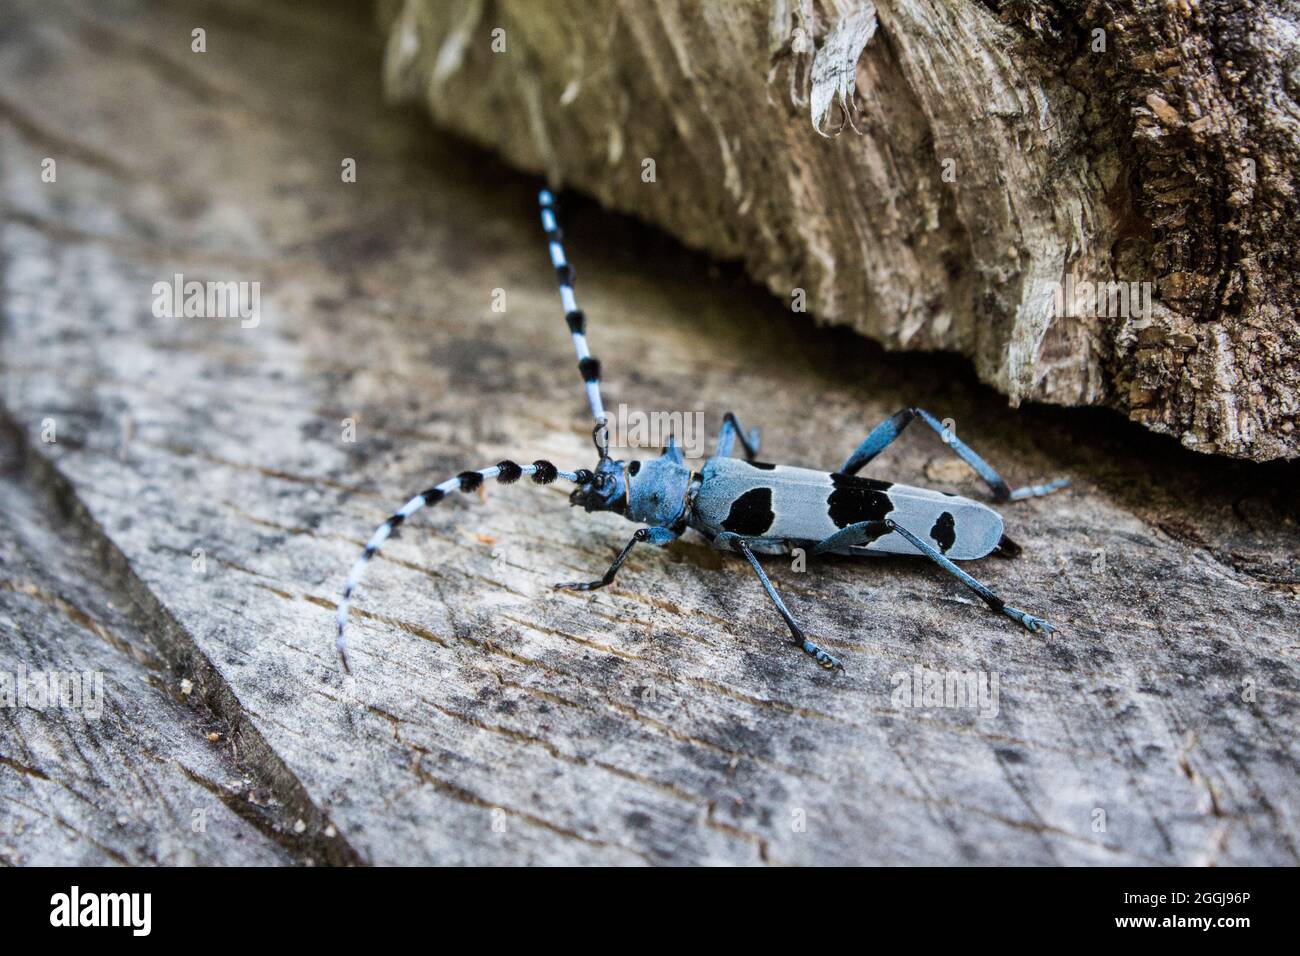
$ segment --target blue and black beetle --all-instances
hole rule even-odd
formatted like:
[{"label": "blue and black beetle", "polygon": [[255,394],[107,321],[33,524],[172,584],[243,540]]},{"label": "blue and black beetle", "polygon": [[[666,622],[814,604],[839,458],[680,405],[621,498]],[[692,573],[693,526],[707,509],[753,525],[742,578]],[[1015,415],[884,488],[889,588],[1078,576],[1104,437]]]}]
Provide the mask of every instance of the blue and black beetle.
[{"label": "blue and black beetle", "polygon": [[[625,461],[610,458],[600,384],[600,364],[587,348],[585,316],[575,303],[573,271],[564,252],[552,193],[540,192],[541,215],[567,321],[596,426],[593,434],[599,457],[595,468],[564,472],[543,459],[524,466],[508,460],[483,469],[463,472],[413,497],[377,529],[349,573],[337,611],[336,647],[346,671],[345,630],[350,602],[364,568],[386,539],[414,512],[454,491],[472,492],[491,479],[508,484],[525,476],[542,485],[561,479],[576,484],[569,501],[590,511],[611,511],[641,525],[598,581],[556,584],[557,589],[593,590],[610,584],[630,551],[639,541],[664,546],[692,527],[719,547],[744,555],[801,649],[826,668],[842,667],[841,662],[808,639],[765,573],[755,554],[787,554],[796,549],[846,555],[889,553],[925,556],[956,576],[990,606],[1036,633],[1052,631],[1048,622],[1009,605],[952,562],[982,558],[997,550],[1012,554],[1019,550],[1004,534],[1001,514],[984,504],[961,496],[856,475],[916,418],[927,425],[990,486],[997,501],[1007,501],[1043,495],[1068,485],[1068,479],[1012,490],[994,469],[925,410],[908,407],[879,424],[836,473],[757,462],[758,429],[745,433],[732,413],[725,414],[715,453],[698,472],[689,468],[679,447],[673,441],[658,459]],[[730,457],[738,441],[745,458]]]}]

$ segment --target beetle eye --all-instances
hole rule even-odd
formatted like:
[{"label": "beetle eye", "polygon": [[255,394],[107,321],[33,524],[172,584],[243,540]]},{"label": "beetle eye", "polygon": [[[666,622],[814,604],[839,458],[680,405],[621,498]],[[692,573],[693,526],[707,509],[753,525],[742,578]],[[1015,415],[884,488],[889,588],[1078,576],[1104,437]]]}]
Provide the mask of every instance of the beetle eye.
[{"label": "beetle eye", "polygon": [[628,474],[631,476],[636,476],[640,469],[641,463],[638,461],[632,461],[628,467]]}]

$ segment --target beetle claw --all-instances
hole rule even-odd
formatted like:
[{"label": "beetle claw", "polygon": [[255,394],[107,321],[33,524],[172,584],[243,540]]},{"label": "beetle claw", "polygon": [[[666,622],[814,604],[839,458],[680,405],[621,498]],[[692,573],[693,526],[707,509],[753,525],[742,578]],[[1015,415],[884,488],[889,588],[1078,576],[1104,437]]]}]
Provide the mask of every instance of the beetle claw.
[{"label": "beetle claw", "polygon": [[553,588],[557,590],[564,589],[564,590],[589,591],[604,586],[607,582],[600,580],[601,581],[583,582],[562,582],[554,584]]},{"label": "beetle claw", "polygon": [[823,650],[811,641],[804,640],[801,645],[803,650],[825,669],[830,670],[838,669],[844,671],[844,664],[837,658]]},{"label": "beetle claw", "polygon": [[1052,634],[1056,629],[1048,621],[1013,607],[1007,606],[1003,610],[1007,615],[1018,622],[1033,634]]}]

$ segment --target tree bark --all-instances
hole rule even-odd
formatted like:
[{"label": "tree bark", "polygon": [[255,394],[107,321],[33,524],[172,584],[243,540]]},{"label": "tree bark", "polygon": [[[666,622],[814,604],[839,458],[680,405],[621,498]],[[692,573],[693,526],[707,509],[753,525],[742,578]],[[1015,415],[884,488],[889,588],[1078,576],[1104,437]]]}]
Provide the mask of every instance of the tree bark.
[{"label": "tree bark", "polygon": [[786,303],[866,334],[890,349],[958,351],[1010,401],[1109,406],[1193,449],[1263,461],[1300,455],[1300,330],[1296,322],[1300,211],[1295,174],[1300,156],[1300,27],[1294,2],[1123,0],[880,0],[556,0],[385,0],[380,13],[389,33],[386,73],[393,94],[426,103],[437,123],[498,151],[512,163],[592,194],[720,258],[735,259]]}]

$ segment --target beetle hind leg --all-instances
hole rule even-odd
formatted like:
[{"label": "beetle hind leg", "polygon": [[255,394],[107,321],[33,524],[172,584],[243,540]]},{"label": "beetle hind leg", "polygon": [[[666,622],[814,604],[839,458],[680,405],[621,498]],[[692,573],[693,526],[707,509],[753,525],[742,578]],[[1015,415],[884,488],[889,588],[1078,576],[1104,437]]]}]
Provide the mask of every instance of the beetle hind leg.
[{"label": "beetle hind leg", "polygon": [[906,528],[891,519],[886,519],[883,524],[904,537],[923,554],[958,579],[981,598],[990,608],[1011,618],[1034,634],[1050,634],[1056,629],[1045,620],[1009,605],[990,589],[957,566],[927,542]]},{"label": "beetle hind leg", "polygon": [[1045,495],[1068,486],[1070,479],[1060,479],[1041,485],[1031,485],[1012,489],[997,471],[942,423],[924,409],[912,407],[904,409],[877,425],[843,465],[841,472],[854,475],[892,443],[913,420],[918,418],[934,431],[953,452],[974,470],[991,489],[998,501],[1012,501]]}]

